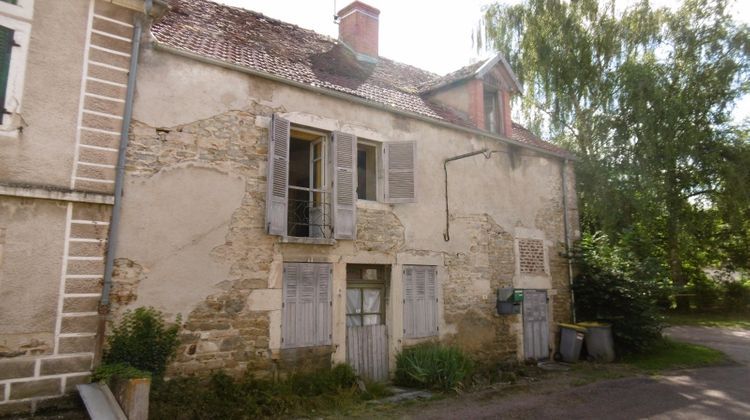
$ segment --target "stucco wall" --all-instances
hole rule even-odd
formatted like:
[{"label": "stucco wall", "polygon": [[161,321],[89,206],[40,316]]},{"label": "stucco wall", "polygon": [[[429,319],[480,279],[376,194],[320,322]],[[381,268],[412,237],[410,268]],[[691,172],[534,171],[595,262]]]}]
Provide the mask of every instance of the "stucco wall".
[{"label": "stucco wall", "polygon": [[[458,344],[485,360],[522,358],[520,316],[495,316],[495,289],[501,285],[550,289],[552,322],[566,321],[567,265],[559,255],[563,248],[561,161],[522,149],[510,150],[502,143],[307,91],[147,48],[142,54],[127,167],[126,207],[118,256],[117,294],[123,297],[120,308],[153,305],[174,317],[178,311],[186,322],[182,347],[172,373],[191,373],[223,368],[240,372],[246,367],[267,372],[293,359],[280,350],[282,266],[284,261],[325,262],[333,263],[333,347],[326,349],[335,361],[344,361],[346,263],[386,264],[392,267],[387,322],[392,353],[417,341],[402,338],[401,266],[405,264],[436,264],[441,291],[440,339]],[[288,244],[264,233],[264,217],[268,124],[275,111],[297,124],[326,131],[341,130],[372,141],[417,140],[417,203],[391,205],[371,202],[358,204],[358,240],[337,242],[333,245]],[[544,239],[550,274],[533,279],[516,273],[514,242],[520,232]],[[483,148],[495,151],[488,160],[482,155],[449,163],[449,190],[451,213],[451,241],[443,241],[445,223],[443,159]],[[170,68],[169,78],[164,78],[164,68]]]},{"label": "stucco wall", "polygon": [[0,264],[0,337],[0,352],[5,354],[26,355],[51,353],[54,346],[54,336],[65,225],[66,207],[64,203],[41,200],[0,197],[0,229],[4,230],[4,237],[0,239],[0,245],[3,249]]},{"label": "stucco wall", "polygon": [[75,137],[79,105],[85,36],[89,4],[89,0],[44,1],[36,0],[26,69],[22,116],[25,123],[22,131],[16,138],[4,138],[0,143],[0,179],[4,182],[31,183],[42,185],[69,186],[74,154]]}]

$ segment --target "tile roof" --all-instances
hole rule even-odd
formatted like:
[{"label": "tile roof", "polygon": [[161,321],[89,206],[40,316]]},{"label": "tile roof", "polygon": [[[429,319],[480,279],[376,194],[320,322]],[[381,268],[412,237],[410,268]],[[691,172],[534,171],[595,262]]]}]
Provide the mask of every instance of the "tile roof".
[{"label": "tile roof", "polygon": [[[340,92],[405,111],[470,128],[478,128],[462,113],[421,96],[421,92],[456,81],[475,71],[482,63],[476,63],[442,77],[437,74],[381,57],[374,63],[361,62],[348,47],[330,37],[244,9],[223,5],[207,0],[169,0],[170,10],[151,27],[156,43],[178,50],[244,67],[308,85]],[[559,154],[567,152],[540,139],[524,128],[514,123],[513,139]]]}]

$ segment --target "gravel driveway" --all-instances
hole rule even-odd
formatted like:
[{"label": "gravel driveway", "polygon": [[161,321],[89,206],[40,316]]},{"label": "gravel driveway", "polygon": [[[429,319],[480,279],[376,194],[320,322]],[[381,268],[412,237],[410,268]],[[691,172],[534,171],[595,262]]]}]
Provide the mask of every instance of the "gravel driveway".
[{"label": "gravel driveway", "polygon": [[535,392],[509,396],[498,393],[494,395],[466,396],[437,402],[402,413],[404,418],[447,419],[486,419],[493,418],[516,419],[638,419],[642,418],[659,419],[750,419],[750,331],[702,327],[674,327],[667,330],[667,335],[673,338],[712,347],[725,352],[739,363],[729,366],[684,370],[653,377],[639,377],[602,381],[583,386],[543,393]]}]

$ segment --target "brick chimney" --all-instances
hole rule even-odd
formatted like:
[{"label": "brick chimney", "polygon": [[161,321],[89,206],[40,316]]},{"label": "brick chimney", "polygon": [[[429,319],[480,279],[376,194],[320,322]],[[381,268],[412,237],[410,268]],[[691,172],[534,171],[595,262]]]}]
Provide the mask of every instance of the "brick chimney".
[{"label": "brick chimney", "polygon": [[339,39],[359,54],[374,58],[378,58],[378,36],[379,18],[380,10],[359,1],[354,2],[343,8],[338,12],[339,22]]}]

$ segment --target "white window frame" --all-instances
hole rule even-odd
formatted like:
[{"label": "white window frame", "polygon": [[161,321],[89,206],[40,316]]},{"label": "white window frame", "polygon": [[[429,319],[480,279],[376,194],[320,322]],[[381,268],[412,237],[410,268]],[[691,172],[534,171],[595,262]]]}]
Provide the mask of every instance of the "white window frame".
[{"label": "white window frame", "polygon": [[0,1],[0,14],[19,18],[27,20],[31,20],[33,18],[34,4],[34,0],[17,0],[17,4],[13,4],[2,1]]},{"label": "white window frame", "polygon": [[361,144],[375,148],[375,174],[376,182],[375,180],[376,187],[375,200],[361,199],[357,198],[358,202],[372,203],[379,202],[384,202],[383,179],[382,156],[382,143],[370,140],[357,138],[357,145]]},{"label": "white window frame", "polygon": [[[332,199],[333,201],[332,167],[332,159],[330,155],[332,152],[331,142],[332,138],[331,134],[316,130],[301,127],[291,124],[290,127],[290,135],[289,142],[294,137],[294,133],[303,133],[319,137],[315,140],[310,140],[310,158],[308,162],[310,178],[312,181],[313,173],[313,145],[319,141],[321,144],[322,174],[323,193],[327,199],[327,209],[329,218],[332,218],[333,206]],[[309,238],[320,239],[314,236],[293,236],[289,235],[287,230],[286,238]],[[289,217],[290,207],[288,203],[286,217]],[[290,153],[290,160],[288,169],[291,173],[291,150]],[[313,192],[309,191],[309,199],[312,200]],[[292,185],[288,182],[287,189]],[[289,197],[286,202],[289,203]],[[329,228],[333,228],[332,224]]]},{"label": "white window frame", "polygon": [[[8,7],[12,10],[31,7],[33,12],[33,0],[19,0],[19,5],[14,5],[0,1],[0,25],[14,30],[14,42],[20,46],[12,48],[4,108],[12,114],[6,114],[0,127],[0,136],[18,138],[18,121],[12,115],[22,113],[22,100],[30,36],[32,24],[6,15]],[[26,16],[16,12],[15,16]]]}]

